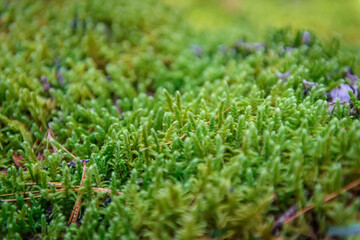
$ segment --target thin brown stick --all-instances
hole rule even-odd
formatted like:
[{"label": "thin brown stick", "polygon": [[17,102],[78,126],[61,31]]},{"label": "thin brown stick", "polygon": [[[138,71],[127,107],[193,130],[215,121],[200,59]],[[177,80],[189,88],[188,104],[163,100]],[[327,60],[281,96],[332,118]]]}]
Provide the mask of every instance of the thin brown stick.
[{"label": "thin brown stick", "polygon": [[[81,193],[79,190],[77,197],[77,199],[74,205],[73,210],[69,219],[68,224],[72,224],[76,223],[79,213],[81,205],[82,200],[81,197]],[[83,186],[83,181],[85,178],[86,166],[86,162],[84,162],[83,165],[83,172],[81,181],[80,186]]]},{"label": "thin brown stick", "polygon": [[13,193],[5,194],[1,194],[0,197],[12,196],[17,195],[23,195],[36,193],[40,193],[40,191],[29,191],[27,192]]},{"label": "thin brown stick", "polygon": [[[51,136],[51,129],[48,133],[48,139],[55,142],[65,151],[71,156],[75,159],[76,159],[76,156],[74,155],[69,151],[62,145],[55,140],[54,137]],[[58,150],[54,144],[50,142],[50,143],[54,149],[55,150],[56,150],[55,152],[59,151]]]},{"label": "thin brown stick", "polygon": [[[358,179],[354,181],[345,186],[338,192],[332,193],[326,196],[322,201],[324,203],[325,203],[335,198],[340,194],[348,191],[360,185],[360,179]],[[316,206],[313,204],[310,205],[300,210],[295,214],[291,216],[284,221],[284,223],[289,223],[300,216],[313,209]]]},{"label": "thin brown stick", "polygon": [[[170,141],[166,143],[165,144],[165,145],[169,145],[173,143],[175,141]],[[181,140],[185,138],[186,136],[187,135],[184,135],[180,136],[180,138]],[[192,130],[193,134],[195,131],[196,130]],[[150,147],[151,149],[151,146]]]},{"label": "thin brown stick", "polygon": [[[100,192],[105,192],[109,194],[112,192],[110,189],[102,188],[92,187],[92,190]],[[124,193],[120,191],[118,191],[117,190],[116,195],[121,195]]]},{"label": "thin brown stick", "polygon": [[58,150],[54,144],[50,142],[50,144],[51,144],[53,149],[55,153],[58,153]]},{"label": "thin brown stick", "polygon": [[[232,107],[231,105],[230,107],[229,107],[221,113],[224,114],[229,111]],[[142,152],[144,151],[152,148],[152,146],[150,146],[148,147],[142,148],[141,151]],[[170,142],[166,142],[165,145],[169,145],[173,143],[175,141],[168,141]],[[186,136],[187,135],[184,135],[180,136],[180,138],[181,140],[185,138]],[[205,124],[209,125],[210,123],[210,121],[206,122]],[[220,116],[216,116],[215,119],[216,119]],[[195,132],[195,130],[192,130],[192,132]]]},{"label": "thin brown stick", "polygon": [[[1,194],[0,197],[12,196],[17,195],[25,195],[37,193],[39,193],[42,191],[26,191],[28,192],[13,193],[5,194]],[[78,186],[77,186],[73,189],[72,190],[76,192],[78,191],[80,187]],[[55,189],[56,193],[57,192],[65,191],[65,189]],[[47,190],[50,192],[53,190],[49,189]]]},{"label": "thin brown stick", "polygon": [[[23,200],[30,200],[32,198],[38,198],[42,197],[42,195],[38,195],[36,196],[23,198]],[[0,201],[5,202],[10,202],[17,201],[17,199],[1,199]]]},{"label": "thin brown stick", "polygon": [[[0,197],[5,197],[19,195],[25,195],[29,194],[40,193],[40,191],[29,191],[27,192],[14,193],[6,194],[1,194]],[[111,194],[111,190],[106,188],[102,188],[92,187],[92,190],[99,192],[105,192],[109,194]],[[13,201],[17,201],[17,199],[0,199],[0,201],[9,201],[7,202]],[[76,186],[72,191],[77,192],[80,190],[80,186]],[[57,189],[54,191],[59,192],[65,191],[65,189]],[[118,191],[117,190],[116,195],[121,195],[124,193],[120,191]],[[24,198],[24,200],[28,200],[32,198],[28,197],[26,198]],[[43,195],[37,195],[39,196],[35,196],[36,199],[41,196]],[[51,191],[49,188],[49,192],[51,195]]]},{"label": "thin brown stick", "polygon": [[[23,194],[26,195],[24,194],[40,193],[40,191],[32,191],[28,192],[18,193],[6,194],[0,195],[1,197],[6,196],[10,196]],[[18,200],[16,199],[0,199],[0,201],[7,202],[13,202]],[[57,189],[54,191],[58,192],[65,191],[64,189]],[[43,196],[41,195],[32,196],[35,198],[39,198]],[[23,200],[29,200],[32,198],[30,197],[25,197],[27,198],[23,198]],[[51,194],[52,194],[50,189],[49,192]],[[77,191],[77,189],[74,189],[74,191]]]},{"label": "thin brown stick", "polygon": [[62,145],[58,143],[63,150],[64,150],[75,159],[76,159],[76,156],[74,155],[69,151]]},{"label": "thin brown stick", "polygon": [[[62,188],[64,187],[62,183],[60,182],[49,182],[46,184],[53,186],[55,186],[57,188]],[[34,182],[28,182],[30,183],[25,183],[26,186],[33,186],[38,184]]]},{"label": "thin brown stick", "polygon": [[[103,188],[93,187],[92,188],[94,191],[103,192],[111,193],[111,190],[107,188]],[[60,182],[48,182],[48,185],[55,186],[57,188],[62,188],[65,186]],[[30,186],[36,185],[36,183],[35,182],[31,182],[29,183],[25,183],[25,185]],[[119,195],[123,194],[120,190],[119,192],[118,190],[117,195]],[[78,185],[74,188],[77,189],[81,187],[82,186]]]},{"label": "thin brown stick", "polygon": [[38,139],[37,137],[32,147],[32,151],[34,148],[37,144]]},{"label": "thin brown stick", "polygon": [[43,140],[46,138],[49,131],[49,128],[44,135],[41,141],[34,154],[36,155],[43,143]]},{"label": "thin brown stick", "polygon": [[49,140],[49,133],[50,129],[48,129],[46,133],[47,137],[46,146],[46,150],[48,150]]},{"label": "thin brown stick", "polygon": [[[227,109],[222,112],[222,114],[224,114],[229,111],[232,107],[232,106],[228,107]],[[206,125],[210,124],[211,121],[209,121],[205,123],[208,124]],[[216,116],[215,119],[219,118],[219,116]]]}]

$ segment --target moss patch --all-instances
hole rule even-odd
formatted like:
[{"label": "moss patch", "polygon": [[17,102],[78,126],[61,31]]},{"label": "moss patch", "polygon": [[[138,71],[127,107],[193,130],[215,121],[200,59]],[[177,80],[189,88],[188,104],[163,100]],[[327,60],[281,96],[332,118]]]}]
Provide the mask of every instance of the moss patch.
[{"label": "moss patch", "polygon": [[[0,112],[0,194],[41,191],[27,196],[18,193],[16,202],[0,202],[0,235],[9,239],[31,238],[102,239],[227,239],[273,238],[273,224],[286,210],[315,204],[315,208],[277,232],[285,238],[322,238],[330,226],[356,221],[359,204],[356,191],[350,191],[323,205],[323,198],[356,179],[359,167],[360,141],[359,102],[354,89],[344,103],[335,100],[333,111],[329,113],[326,93],[343,84],[350,84],[349,76],[359,73],[359,64],[354,53],[342,48],[338,40],[320,41],[313,33],[309,35],[284,29],[269,31],[258,44],[246,40],[255,38],[235,30],[231,33],[198,32],[185,23],[177,10],[155,0],[139,1],[24,1],[1,2]],[[77,224],[66,225],[77,197],[74,188],[80,184],[83,170],[80,160],[88,159],[86,176],[81,192],[82,203]],[[121,196],[95,191],[93,187],[110,189],[114,193],[122,191]],[[58,191],[49,182],[62,183],[62,191]],[[314,83],[311,89],[303,81]]]}]

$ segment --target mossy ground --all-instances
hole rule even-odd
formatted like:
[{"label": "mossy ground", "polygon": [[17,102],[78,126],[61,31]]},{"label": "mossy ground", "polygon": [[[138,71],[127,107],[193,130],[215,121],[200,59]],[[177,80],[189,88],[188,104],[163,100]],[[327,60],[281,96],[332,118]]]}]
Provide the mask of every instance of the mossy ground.
[{"label": "mossy ground", "polygon": [[[182,13],[170,6],[154,0],[110,1],[23,1],[1,2],[0,47],[0,148],[0,194],[39,190],[42,197],[27,200],[19,193],[16,202],[2,202],[0,212],[0,235],[8,239],[32,238],[57,239],[267,239],[274,238],[273,226],[277,218],[294,206],[299,209],[314,203],[315,208],[277,231],[281,238],[297,239],[323,238],[329,226],[357,222],[359,204],[357,191],[349,191],[324,204],[322,199],[357,178],[360,166],[360,141],[359,102],[353,93],[349,103],[337,103],[334,111],[329,113],[325,93],[350,80],[345,77],[347,67],[360,74],[357,55],[342,47],[338,39],[319,40],[313,32],[309,41],[302,39],[302,32],[283,29],[270,31],[261,38],[252,36],[240,29],[219,33],[196,31],[184,21]],[[83,202],[77,224],[66,225],[78,195],[72,189],[81,182],[83,168],[79,162],[89,158],[82,196]],[[124,192],[121,196],[93,191],[91,186]],[[61,182],[65,189],[57,193],[47,182]],[[308,92],[303,84],[304,79],[319,84]],[[262,44],[253,44],[237,40],[242,39],[262,39]],[[74,167],[64,163],[74,160],[72,154],[78,159]],[[34,187],[25,186],[26,182],[36,182]],[[286,79],[280,74],[286,72],[290,74]],[[45,137],[49,131],[54,139]]]}]

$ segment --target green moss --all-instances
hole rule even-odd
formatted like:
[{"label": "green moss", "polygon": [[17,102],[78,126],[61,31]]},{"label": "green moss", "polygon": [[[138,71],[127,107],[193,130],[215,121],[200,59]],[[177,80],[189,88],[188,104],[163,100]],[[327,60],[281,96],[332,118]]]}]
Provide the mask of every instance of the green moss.
[{"label": "green moss", "polygon": [[[174,9],[155,0],[137,1],[24,1],[1,2],[0,47],[0,166],[8,175],[0,174],[0,194],[40,190],[42,197],[26,200],[19,194],[15,203],[0,202],[0,235],[9,239],[38,237],[48,239],[64,238],[69,239],[230,239],[271,238],[274,221],[288,209],[295,205],[299,208],[315,203],[314,209],[283,228],[279,233],[284,237],[297,238],[311,236],[323,237],[329,226],[356,221],[359,203],[351,193],[345,193],[324,205],[321,199],[357,178],[356,171],[359,167],[360,145],[359,99],[351,93],[351,105],[338,103],[330,115],[325,93],[347,81],[344,75],[347,65],[357,74],[359,63],[355,54],[342,48],[338,40],[320,41],[313,33],[308,43],[302,42],[302,31],[296,32],[284,29],[270,31],[262,38],[265,45],[248,43],[237,39],[249,37],[238,32],[218,34],[196,31],[181,20],[183,15]],[[80,183],[83,169],[79,159],[89,159],[82,197],[83,202],[78,225],[65,225],[78,195],[71,189]],[[102,202],[109,197],[106,193],[97,193],[90,187],[109,188],[112,192],[123,191],[121,196],[110,194],[112,203]],[[24,156],[24,167],[18,169],[12,158],[15,153]],[[46,182],[62,182],[65,191],[57,192]],[[319,84],[310,90],[303,85],[303,79]],[[65,163],[73,160],[71,154],[76,155],[78,164],[69,167]],[[36,187],[25,186],[25,182],[36,182]],[[280,73],[290,72],[288,78]]]}]

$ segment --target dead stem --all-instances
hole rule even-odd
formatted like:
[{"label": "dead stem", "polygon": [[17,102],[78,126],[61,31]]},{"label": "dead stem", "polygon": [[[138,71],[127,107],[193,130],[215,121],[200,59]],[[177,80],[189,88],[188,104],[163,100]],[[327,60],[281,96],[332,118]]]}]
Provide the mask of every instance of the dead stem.
[{"label": "dead stem", "polygon": [[[360,185],[360,179],[358,179],[343,187],[340,192],[332,193],[326,196],[322,201],[324,203],[325,203],[335,198],[340,194],[348,191]],[[303,208],[293,215],[287,218],[284,222],[285,223],[289,223],[300,216],[313,209],[315,206],[316,205],[312,204],[308,206]]]},{"label": "dead stem", "polygon": [[[79,213],[81,205],[82,200],[81,197],[81,193],[79,190],[77,197],[77,199],[74,205],[73,210],[69,219],[68,224],[71,224],[76,223]],[[83,182],[85,178],[86,168],[86,162],[84,162],[83,165],[83,172],[81,181],[80,186],[80,187],[83,186]]]}]

